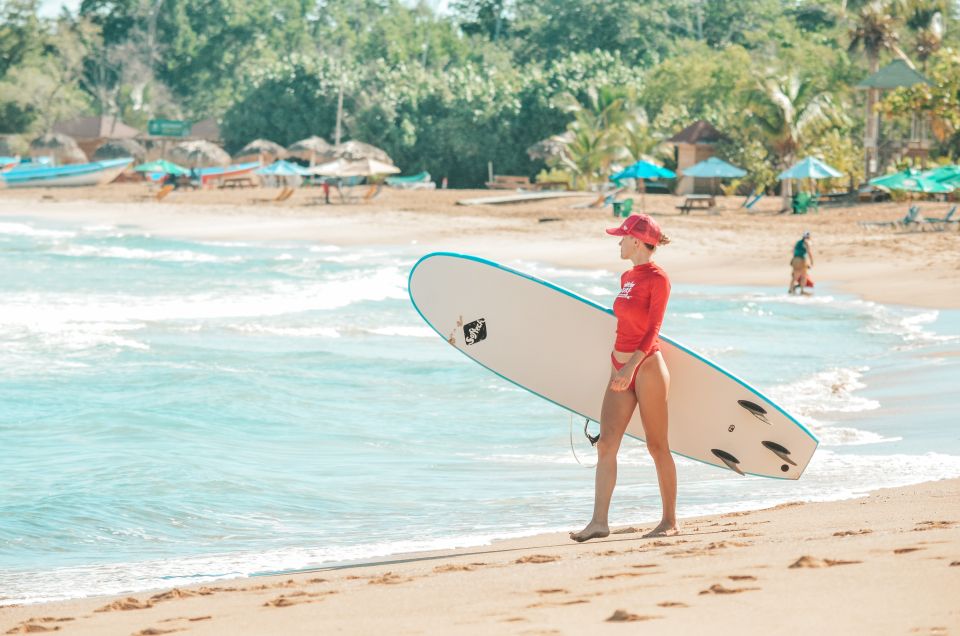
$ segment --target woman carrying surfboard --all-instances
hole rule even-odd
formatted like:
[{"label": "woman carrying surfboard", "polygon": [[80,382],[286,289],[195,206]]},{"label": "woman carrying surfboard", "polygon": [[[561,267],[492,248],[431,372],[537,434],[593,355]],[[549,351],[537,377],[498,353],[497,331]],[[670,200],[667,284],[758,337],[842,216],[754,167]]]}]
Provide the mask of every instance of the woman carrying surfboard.
[{"label": "woman carrying surfboard", "polygon": [[592,519],[583,530],[569,535],[574,540],[579,542],[609,536],[608,513],[617,475],[617,453],[634,410],[639,408],[647,446],[656,466],[663,510],[661,521],[647,536],[675,534],[677,530],[675,510],[677,485],[675,465],[669,448],[667,399],[669,390],[669,372],[660,351],[659,332],[670,293],[670,283],[667,275],[652,259],[657,247],[670,243],[656,221],[646,214],[630,215],[618,228],[606,230],[609,235],[620,236],[620,257],[633,263],[633,267],[621,275],[621,289],[612,307],[617,320],[616,339],[611,356],[610,380],[604,394],[600,420],[601,432],[597,443],[598,457],[595,480],[595,501]]}]

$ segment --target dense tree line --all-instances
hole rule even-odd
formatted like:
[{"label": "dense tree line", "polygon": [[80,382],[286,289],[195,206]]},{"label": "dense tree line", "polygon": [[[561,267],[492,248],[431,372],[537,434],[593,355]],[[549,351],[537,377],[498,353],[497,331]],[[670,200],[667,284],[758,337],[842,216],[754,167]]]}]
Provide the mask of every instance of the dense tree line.
[{"label": "dense tree line", "polygon": [[83,0],[78,12],[51,19],[38,18],[38,0],[0,0],[0,133],[39,134],[63,117],[89,112],[111,114],[142,128],[149,118],[220,119],[225,146],[233,152],[253,138],[264,137],[285,144],[315,134],[333,139],[338,99],[343,98],[343,139],[360,139],[384,148],[407,173],[425,169],[457,186],[484,182],[489,161],[499,173],[536,174],[545,163],[528,159],[526,147],[565,131],[569,150],[554,166],[584,183],[603,178],[610,165],[661,152],[658,142],[698,119],[707,119],[728,135],[721,153],[748,169],[759,186],[769,184],[778,167],[807,152],[816,152],[857,178],[862,169],[864,102],[877,96],[856,91],[852,87],[877,65],[900,56],[929,73],[937,85],[893,92],[875,110],[892,118],[919,109],[931,114],[938,155],[960,154],[959,8],[949,0],[696,0],[455,0],[448,14],[438,15],[424,3],[377,0]]}]

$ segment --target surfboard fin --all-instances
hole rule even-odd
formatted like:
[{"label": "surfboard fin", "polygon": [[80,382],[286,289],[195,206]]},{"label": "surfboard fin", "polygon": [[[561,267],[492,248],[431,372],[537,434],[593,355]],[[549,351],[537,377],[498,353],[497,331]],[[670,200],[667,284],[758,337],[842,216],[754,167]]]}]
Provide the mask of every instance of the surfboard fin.
[{"label": "surfboard fin", "polygon": [[595,435],[591,435],[588,430],[588,426],[591,421],[585,417],[584,430],[584,434],[589,441],[592,446],[596,446],[600,438],[600,434]]},{"label": "surfboard fin", "polygon": [[711,449],[711,452],[722,461],[729,468],[744,477],[743,471],[739,467],[739,461],[735,456],[725,451],[718,449]]},{"label": "surfboard fin", "polygon": [[782,460],[793,466],[797,466],[796,462],[794,462],[790,456],[790,452],[788,449],[781,445],[771,441],[763,441],[762,445],[772,452]]},{"label": "surfboard fin", "polygon": [[748,400],[738,400],[737,403],[743,408],[749,412],[755,417],[766,424],[770,424],[770,423],[766,416],[768,412],[763,407],[756,403]]}]

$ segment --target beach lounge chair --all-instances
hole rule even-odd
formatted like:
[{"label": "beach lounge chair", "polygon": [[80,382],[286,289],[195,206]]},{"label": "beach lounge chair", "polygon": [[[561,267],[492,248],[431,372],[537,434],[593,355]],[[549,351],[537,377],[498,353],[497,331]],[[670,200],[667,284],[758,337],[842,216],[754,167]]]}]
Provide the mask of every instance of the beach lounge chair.
[{"label": "beach lounge chair", "polygon": [[613,201],[613,217],[628,217],[632,212],[634,200],[631,198],[621,201]]},{"label": "beach lounge chair", "polygon": [[858,223],[864,227],[907,227],[913,224],[922,224],[924,221],[919,211],[919,207],[914,205],[910,207],[906,215],[902,219],[893,221],[865,221]]},{"label": "beach lounge chair", "polygon": [[937,218],[927,217],[922,220],[926,223],[941,224],[960,223],[960,218],[954,218],[959,207],[955,204],[944,217]]}]

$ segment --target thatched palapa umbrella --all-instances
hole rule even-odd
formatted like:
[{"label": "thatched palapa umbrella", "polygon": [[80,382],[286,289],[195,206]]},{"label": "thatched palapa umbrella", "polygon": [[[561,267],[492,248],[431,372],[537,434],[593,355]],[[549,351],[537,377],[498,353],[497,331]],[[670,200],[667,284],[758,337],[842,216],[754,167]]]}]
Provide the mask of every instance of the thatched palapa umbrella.
[{"label": "thatched palapa umbrella", "polygon": [[567,148],[573,139],[573,133],[568,131],[564,133],[552,136],[536,143],[527,148],[526,152],[531,160],[541,159],[548,162],[561,160],[567,153]]},{"label": "thatched palapa umbrella", "polygon": [[293,143],[288,149],[289,156],[297,158],[307,162],[312,166],[316,164],[325,162],[333,158],[333,146],[319,136],[313,136]]},{"label": "thatched palapa umbrella", "polygon": [[183,142],[173,147],[170,152],[170,159],[179,164],[193,168],[216,166],[228,166],[232,162],[228,153],[220,147],[210,142],[201,140]]},{"label": "thatched palapa umbrella", "polygon": [[0,156],[17,156],[26,153],[29,147],[25,140],[18,135],[2,135],[0,138]]},{"label": "thatched palapa umbrella", "polygon": [[80,148],[74,139],[61,133],[48,133],[33,140],[30,144],[29,153],[30,157],[52,157],[57,164],[84,163],[88,162],[88,158]]},{"label": "thatched palapa umbrella", "polygon": [[352,140],[341,144],[333,148],[333,156],[351,161],[370,159],[393,165],[393,161],[386,152],[381,149],[366,143]]},{"label": "thatched palapa umbrella", "polygon": [[234,156],[234,160],[239,163],[258,161],[265,165],[271,164],[279,160],[286,158],[289,154],[286,149],[278,143],[264,139],[256,139],[245,146]]},{"label": "thatched palapa umbrella", "polygon": [[129,157],[135,159],[136,163],[140,163],[144,161],[147,153],[146,149],[136,141],[132,139],[113,139],[104,143],[97,148],[92,158],[95,161]]}]

